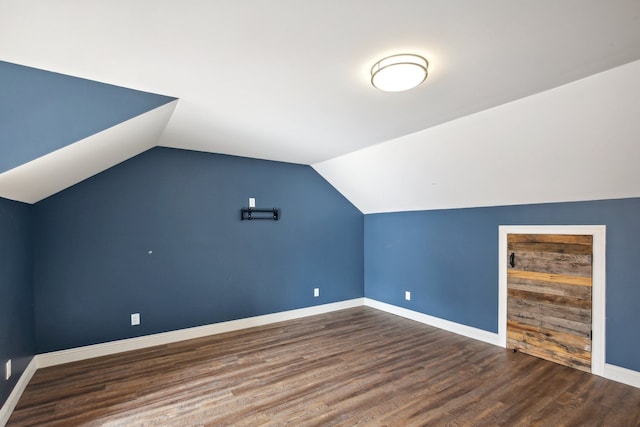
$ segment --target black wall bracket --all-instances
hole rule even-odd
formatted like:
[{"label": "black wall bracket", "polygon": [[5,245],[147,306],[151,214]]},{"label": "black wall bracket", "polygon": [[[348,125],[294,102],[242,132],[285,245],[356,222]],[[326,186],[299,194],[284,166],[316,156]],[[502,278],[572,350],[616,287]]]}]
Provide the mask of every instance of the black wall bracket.
[{"label": "black wall bracket", "polygon": [[279,209],[277,208],[268,209],[248,208],[241,208],[241,220],[271,219],[277,221],[279,218]]}]

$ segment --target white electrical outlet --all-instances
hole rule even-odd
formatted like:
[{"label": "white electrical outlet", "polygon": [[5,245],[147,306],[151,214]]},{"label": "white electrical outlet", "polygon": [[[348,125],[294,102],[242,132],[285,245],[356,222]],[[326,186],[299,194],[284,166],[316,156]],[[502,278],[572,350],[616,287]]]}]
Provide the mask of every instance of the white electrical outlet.
[{"label": "white electrical outlet", "polygon": [[256,204],[255,202],[255,198],[249,198],[249,208],[255,208]]},{"label": "white electrical outlet", "polygon": [[10,359],[6,362],[5,369],[5,380],[9,380],[11,376],[12,366],[11,359]]},{"label": "white electrical outlet", "polygon": [[409,291],[405,291],[405,300],[409,301],[410,299],[411,301],[411,292]]},{"label": "white electrical outlet", "polygon": [[131,316],[131,326],[140,325],[140,313],[132,313]]},{"label": "white electrical outlet", "polygon": [[314,288],[314,297],[319,297],[319,288]]}]

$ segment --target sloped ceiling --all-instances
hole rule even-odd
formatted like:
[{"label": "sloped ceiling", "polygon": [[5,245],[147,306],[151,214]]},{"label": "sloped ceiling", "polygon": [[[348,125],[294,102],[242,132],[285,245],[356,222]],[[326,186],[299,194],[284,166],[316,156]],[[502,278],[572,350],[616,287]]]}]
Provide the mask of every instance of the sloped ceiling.
[{"label": "sloped ceiling", "polygon": [[475,207],[640,197],[640,120],[640,60],[537,94],[317,164],[312,166],[365,214],[387,212]]},{"label": "sloped ceiling", "polygon": [[0,173],[35,159],[170,102],[173,98],[100,83],[8,63],[0,61],[0,93],[2,101],[0,105],[0,149],[2,153],[0,160]]},{"label": "sloped ceiling", "polygon": [[175,107],[175,98],[128,89],[0,61],[0,154],[0,196],[32,204],[154,146],[167,123]]},{"label": "sloped ceiling", "polygon": [[[163,0],[63,1],[27,0],[18,2],[0,1],[0,60],[180,99],[158,140],[158,145],[307,164],[319,164],[380,143],[393,140],[640,59],[640,3],[636,0],[567,0],[540,2],[445,0],[438,1],[406,0],[389,1],[353,0],[333,3],[286,0],[219,2],[204,0],[173,1]],[[410,51],[429,58],[430,74],[425,84],[413,91],[392,94],[376,91],[369,83],[371,65],[385,55]]]},{"label": "sloped ceiling", "polygon": [[177,101],[173,101],[145,113],[63,147],[0,174],[0,197],[27,203],[34,203],[59,192],[115,165],[155,146],[175,107]]}]

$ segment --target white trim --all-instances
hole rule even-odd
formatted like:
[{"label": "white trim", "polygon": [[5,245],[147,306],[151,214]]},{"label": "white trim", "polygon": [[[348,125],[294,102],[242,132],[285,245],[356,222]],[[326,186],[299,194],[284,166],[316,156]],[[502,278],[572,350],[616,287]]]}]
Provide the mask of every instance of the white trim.
[{"label": "white trim", "polygon": [[606,225],[561,225],[539,226],[499,226],[499,285],[498,326],[499,345],[506,348],[507,335],[507,234],[558,234],[593,235],[592,303],[592,329],[593,333],[592,348],[591,371],[594,375],[605,376],[605,310],[606,288]]},{"label": "white trim", "polygon": [[[37,369],[101,356],[196,338],[289,320],[345,309],[363,306],[370,307],[409,319],[450,332],[498,346],[505,347],[506,342],[501,335],[421,313],[368,298],[358,298],[350,300],[231,321],[140,337],[49,353],[40,354],[33,357],[0,410],[0,427],[4,427],[28,384]],[[608,364],[603,364],[603,374],[597,374],[611,380],[640,388],[640,372]]]},{"label": "white trim", "polygon": [[350,300],[258,316],[223,322],[173,331],[87,346],[36,355],[39,368],[49,367],[61,364],[103,356],[191,339],[279,322],[355,307],[363,306],[363,298],[359,298]]},{"label": "white trim", "polygon": [[608,379],[629,385],[635,387],[640,388],[640,372],[621,367],[614,365],[609,364],[605,364],[604,369],[604,377]]},{"label": "white trim", "polygon": [[38,368],[38,363],[35,356],[27,366],[23,373],[21,375],[6,401],[0,409],[0,426],[5,426],[24,391],[32,377]]},{"label": "white trim", "polygon": [[436,317],[393,305],[385,303],[369,298],[364,298],[364,305],[373,308],[406,318],[431,326],[467,337],[495,345],[499,345],[499,338],[498,334]]}]

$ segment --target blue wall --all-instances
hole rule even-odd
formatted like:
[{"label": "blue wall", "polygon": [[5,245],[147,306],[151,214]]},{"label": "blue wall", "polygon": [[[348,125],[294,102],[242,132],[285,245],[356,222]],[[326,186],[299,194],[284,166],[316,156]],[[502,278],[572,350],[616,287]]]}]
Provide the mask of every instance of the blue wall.
[{"label": "blue wall", "polygon": [[[365,296],[374,299],[488,331],[497,332],[498,290],[498,225],[549,225],[566,224],[607,225],[606,362],[640,372],[640,340],[636,338],[640,329],[640,244],[640,199],[601,201],[396,213],[365,215]],[[412,291],[412,301],[404,301],[404,290]]]},{"label": "blue wall", "polygon": [[[640,199],[632,199],[363,215],[308,166],[164,148],[155,148],[34,205],[31,209],[20,203],[0,200],[0,228],[2,232],[0,270],[3,288],[0,322],[0,357],[13,357],[19,372],[34,352],[40,353],[344,300],[363,296],[497,333],[498,279],[498,225],[551,224],[603,224],[607,226],[607,362],[640,372],[640,341],[633,338],[640,327],[640,281]],[[239,209],[247,204],[247,197],[257,197],[258,207],[281,207],[281,221],[240,221]],[[129,326],[129,314],[140,311],[143,325]],[[321,298],[312,298],[312,288],[321,287]],[[30,319],[32,298],[35,305],[35,327]],[[404,290],[412,291],[412,301],[404,301]],[[9,387],[0,395],[5,400]]]},{"label": "blue wall", "polygon": [[175,99],[170,97],[143,92],[0,61],[0,134],[0,173],[16,167],[165,104]]},{"label": "blue wall", "polygon": [[[257,315],[362,297],[364,285],[364,216],[309,166],[291,164],[163,148],[155,148],[34,205],[35,246],[34,251],[34,289],[37,352],[46,352]],[[249,196],[257,198],[257,207],[281,208],[281,220],[240,221],[240,208],[247,206]],[[142,324],[136,328],[129,325],[132,312],[141,312]],[[313,298],[313,287],[320,287],[320,298]]]},{"label": "blue wall", "polygon": [[[0,363],[0,407],[4,404],[11,391],[34,354],[34,339],[33,296],[31,282],[31,223],[29,206],[24,204],[0,198]],[[4,367],[8,358],[12,360],[12,376],[8,382],[4,380]]]}]

